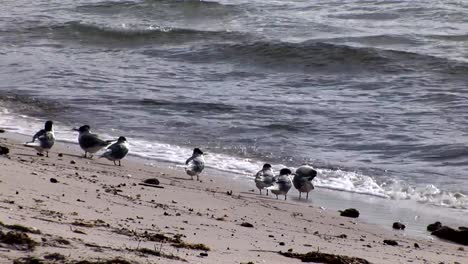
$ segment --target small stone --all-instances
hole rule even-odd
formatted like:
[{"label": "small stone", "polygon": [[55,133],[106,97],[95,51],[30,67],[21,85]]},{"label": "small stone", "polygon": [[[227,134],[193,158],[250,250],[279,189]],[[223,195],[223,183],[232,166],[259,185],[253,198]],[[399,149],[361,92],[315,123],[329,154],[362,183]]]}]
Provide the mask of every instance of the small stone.
[{"label": "small stone", "polygon": [[50,182],[53,183],[58,183],[58,180],[54,178],[50,178]]},{"label": "small stone", "polygon": [[394,228],[392,229],[403,230],[407,227],[405,225],[399,222],[394,222],[392,227]]},{"label": "small stone", "polygon": [[435,231],[441,228],[442,226],[441,222],[437,222],[439,221],[436,222],[432,224],[430,224],[427,226],[427,230],[431,232]]},{"label": "small stone", "polygon": [[398,246],[398,243],[394,240],[384,240],[383,243],[389,245],[394,246]]},{"label": "small stone", "polygon": [[285,242],[279,242],[280,247],[281,246],[285,246]]},{"label": "small stone", "polygon": [[414,243],[414,247],[419,249],[420,247],[418,243]]},{"label": "small stone", "polygon": [[201,252],[200,255],[200,256],[205,257],[209,256],[207,255],[209,254],[205,252]]},{"label": "small stone", "polygon": [[70,163],[71,164],[76,164],[76,161],[75,160],[71,160]]},{"label": "small stone", "polygon": [[345,217],[358,218],[360,214],[358,210],[353,208],[350,208],[343,211],[340,211],[340,215]]},{"label": "small stone", "polygon": [[63,154],[62,153],[58,153],[58,157],[63,157]]},{"label": "small stone", "polygon": [[240,226],[251,228],[255,227],[250,223],[246,222],[244,222],[240,224],[242,225]]},{"label": "small stone", "polygon": [[0,129],[0,133],[5,133],[5,130],[4,129]]},{"label": "small stone", "polygon": [[148,178],[150,179],[145,179],[143,182],[147,184],[158,185],[160,184],[160,181],[158,179],[154,178]]}]

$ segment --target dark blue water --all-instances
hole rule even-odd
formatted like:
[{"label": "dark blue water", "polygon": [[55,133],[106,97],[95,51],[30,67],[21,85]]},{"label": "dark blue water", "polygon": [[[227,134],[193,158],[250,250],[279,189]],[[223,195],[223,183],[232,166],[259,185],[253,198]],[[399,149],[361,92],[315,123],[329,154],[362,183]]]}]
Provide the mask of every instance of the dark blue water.
[{"label": "dark blue water", "polygon": [[69,131],[70,127],[87,123],[99,134],[111,136],[125,135],[131,141],[133,154],[166,161],[183,162],[193,146],[199,146],[211,154],[207,157],[209,166],[243,175],[249,175],[267,161],[277,168],[310,163],[320,171],[316,184],[321,187],[396,199],[407,199],[439,206],[468,209],[468,4],[462,1],[216,1],[175,0],[121,1],[89,1],[7,1],[0,10],[0,125],[21,133],[33,133],[47,118],[57,121],[57,136],[63,140],[77,140]]}]

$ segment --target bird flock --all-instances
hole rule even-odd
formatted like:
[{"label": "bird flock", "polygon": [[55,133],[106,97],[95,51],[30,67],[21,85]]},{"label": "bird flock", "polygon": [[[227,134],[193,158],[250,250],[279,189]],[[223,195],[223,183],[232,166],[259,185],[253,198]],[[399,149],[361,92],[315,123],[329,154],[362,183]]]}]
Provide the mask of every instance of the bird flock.
[{"label": "bird flock", "polygon": [[[296,169],[294,173],[288,168],[284,168],[279,171],[279,175],[275,175],[271,165],[265,163],[260,171],[256,172],[254,181],[261,195],[264,189],[267,196],[270,190],[276,196],[277,200],[279,195],[283,195],[286,201],[287,195],[293,185],[299,192],[299,200],[301,197],[302,193],[306,193],[306,199],[308,199],[309,192],[315,188],[311,181],[316,177],[317,173],[310,165],[303,165]],[[84,158],[88,158],[92,159],[93,155],[104,148],[107,150],[98,157],[113,161],[114,165],[121,166],[121,160],[129,153],[129,145],[126,138],[121,136],[116,140],[104,140],[99,138],[98,135],[91,133],[89,125],[85,125],[71,130],[79,132],[78,141],[79,145],[84,152]],[[44,128],[34,134],[31,142],[25,143],[25,146],[34,148],[39,156],[48,156],[50,150],[53,146],[55,142],[55,138],[52,121],[46,121]],[[204,169],[205,165],[204,152],[198,148],[194,148],[192,156],[187,159],[185,163],[185,171],[187,175],[191,176],[191,180],[195,175],[199,182],[199,176]]]}]

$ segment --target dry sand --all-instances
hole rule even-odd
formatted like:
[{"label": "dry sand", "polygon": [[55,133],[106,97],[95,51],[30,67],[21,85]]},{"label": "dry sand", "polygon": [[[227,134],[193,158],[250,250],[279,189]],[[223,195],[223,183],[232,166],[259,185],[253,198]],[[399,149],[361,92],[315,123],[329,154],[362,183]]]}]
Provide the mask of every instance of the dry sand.
[{"label": "dry sand", "polygon": [[[0,212],[1,230],[5,234],[14,229],[16,224],[33,229],[26,235],[36,242],[34,248],[19,244],[0,243],[0,263],[12,263],[16,258],[35,257],[47,263],[74,263],[80,259],[92,262],[119,258],[135,263],[204,263],[300,263],[300,260],[281,256],[278,252],[304,253],[314,251],[362,258],[372,263],[468,263],[467,250],[458,245],[436,239],[432,240],[409,237],[402,231],[389,231],[375,225],[364,223],[358,219],[342,217],[337,212],[304,205],[293,201],[276,200],[271,196],[261,196],[247,188],[227,179],[213,175],[201,174],[202,182],[192,181],[181,168],[166,165],[148,166],[136,159],[124,159],[121,168],[104,159],[84,159],[78,145],[56,143],[48,158],[36,156],[35,150],[21,146],[25,139],[18,135],[6,133],[0,135],[0,145],[9,147],[11,152],[8,156],[0,156]],[[159,178],[161,188],[139,185],[146,178]],[[397,246],[386,245],[382,242],[388,239],[397,241]],[[243,227],[241,223],[250,223],[254,227]],[[208,246],[209,251],[196,248]],[[55,178],[58,182],[53,184],[50,178]]]}]

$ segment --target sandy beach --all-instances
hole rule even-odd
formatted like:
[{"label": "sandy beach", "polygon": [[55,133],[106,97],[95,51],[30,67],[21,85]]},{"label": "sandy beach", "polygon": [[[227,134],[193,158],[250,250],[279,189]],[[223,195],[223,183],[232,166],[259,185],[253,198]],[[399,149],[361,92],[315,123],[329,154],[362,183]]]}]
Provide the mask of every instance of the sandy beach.
[{"label": "sandy beach", "polygon": [[[233,181],[205,173],[201,175],[202,182],[192,181],[182,168],[171,165],[157,164],[151,167],[141,160],[129,158],[122,161],[123,166],[119,167],[104,159],[84,159],[78,145],[57,142],[48,158],[37,156],[34,150],[21,146],[27,138],[6,132],[0,135],[0,145],[9,148],[10,154],[0,156],[0,217],[2,234],[21,234],[22,241],[0,243],[0,263],[51,263],[129,263],[300,263],[293,253],[314,252],[352,257],[339,263],[434,263],[468,263],[467,247],[436,239],[431,240],[408,236],[402,231],[391,231],[355,218],[341,217],[337,211],[323,209],[318,206],[305,206],[294,201],[277,200],[272,196],[259,195],[253,184],[249,189]],[[144,179],[157,178],[160,182],[158,186],[141,185]],[[383,240],[394,240],[398,245],[387,245]],[[287,257],[278,252],[291,253]],[[28,262],[35,258],[39,262]]]}]

